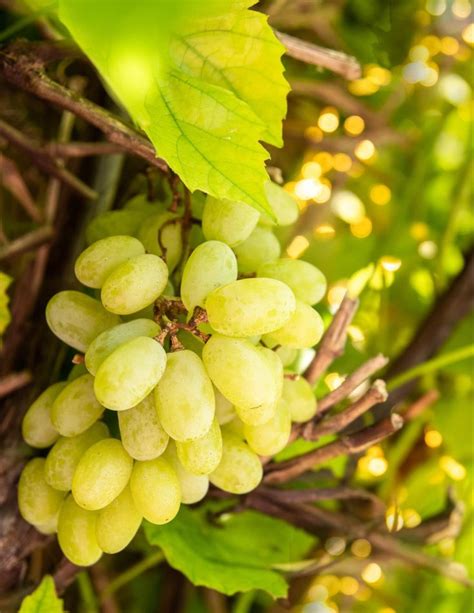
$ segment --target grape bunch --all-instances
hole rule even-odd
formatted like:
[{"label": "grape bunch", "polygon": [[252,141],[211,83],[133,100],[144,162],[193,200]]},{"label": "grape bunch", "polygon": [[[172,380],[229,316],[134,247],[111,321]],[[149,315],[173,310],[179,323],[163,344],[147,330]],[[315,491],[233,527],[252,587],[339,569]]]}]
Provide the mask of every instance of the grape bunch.
[{"label": "grape bunch", "polygon": [[[52,384],[36,399],[26,413],[22,425],[23,438],[31,446],[48,452],[29,461],[21,474],[18,491],[19,507],[22,517],[44,534],[56,533],[65,556],[81,567],[95,563],[104,552],[115,553],[129,545],[144,519],[159,525],[172,521],[182,504],[192,504],[204,499],[210,484],[230,494],[244,494],[257,487],[262,478],[262,457],[274,456],[288,444],[292,422],[305,422],[316,413],[316,402],[311,386],[291,369],[302,349],[314,346],[322,337],[323,321],[313,306],[325,295],[326,281],[320,270],[307,262],[280,257],[280,244],[272,230],[276,222],[243,203],[201,198],[192,203],[193,227],[185,238],[182,205],[168,209],[137,196],[122,209],[105,213],[94,219],[86,232],[90,245],[78,256],[74,272],[88,292],[62,291],[51,298],[46,309],[46,320],[53,333],[78,353],[69,380]],[[283,189],[269,181],[266,194],[279,225],[293,224],[298,214],[297,204]],[[175,292],[171,278],[181,291]]]}]

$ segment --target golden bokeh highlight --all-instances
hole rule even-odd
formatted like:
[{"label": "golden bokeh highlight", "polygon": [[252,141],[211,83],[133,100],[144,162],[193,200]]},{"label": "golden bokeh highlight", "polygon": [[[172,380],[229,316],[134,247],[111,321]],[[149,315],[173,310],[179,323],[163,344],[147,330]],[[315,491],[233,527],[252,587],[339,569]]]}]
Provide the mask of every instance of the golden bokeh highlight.
[{"label": "golden bokeh highlight", "polygon": [[364,119],[360,116],[356,115],[348,116],[344,122],[344,128],[346,132],[352,136],[356,136],[361,134],[365,128],[365,123]]},{"label": "golden bokeh highlight", "polygon": [[453,4],[451,8],[453,15],[459,19],[465,19],[470,16],[471,12],[471,6],[469,0],[454,0]]},{"label": "golden bokeh highlight", "polygon": [[309,241],[305,236],[301,235],[296,235],[289,245],[286,250],[288,256],[293,259],[297,259],[306,251],[309,246]]},{"label": "golden bokeh highlight", "polygon": [[422,519],[419,513],[414,509],[409,509],[403,510],[403,517],[404,523],[406,528],[412,528],[417,527],[421,523]]},{"label": "golden bokeh highlight", "polygon": [[343,554],[346,548],[346,542],[343,538],[335,536],[336,537],[331,537],[326,540],[324,544],[324,547],[327,552],[328,553],[333,556],[338,556]]},{"label": "golden bokeh highlight", "polygon": [[299,181],[297,181],[294,187],[294,193],[296,197],[302,200],[310,200],[315,198],[319,193],[321,188],[321,184],[317,179],[311,178],[306,178]]},{"label": "golden bokeh highlight", "polygon": [[474,23],[471,23],[465,27],[462,33],[462,37],[463,39],[467,44],[474,45]]},{"label": "golden bokeh highlight", "polygon": [[342,153],[336,153],[333,157],[332,164],[333,162],[333,167],[336,171],[341,172],[347,172],[351,169],[352,165],[352,158],[348,154],[340,152]]},{"label": "golden bokeh highlight", "polygon": [[441,446],[443,442],[443,438],[441,433],[434,429],[430,429],[425,432],[424,437],[424,441],[426,445],[430,448],[437,448]]},{"label": "golden bokeh highlight", "polygon": [[315,238],[322,240],[328,240],[334,237],[336,233],[335,229],[332,225],[328,223],[323,223],[325,224],[320,224],[314,227],[313,232]]},{"label": "golden bokeh highlight", "polygon": [[441,39],[441,52],[446,55],[450,56],[454,56],[459,50],[459,43],[457,39],[451,36],[446,36]]},{"label": "golden bokeh highlight", "polygon": [[389,187],[383,184],[376,184],[370,189],[369,196],[373,203],[382,206],[388,204],[391,199],[391,191]]},{"label": "golden bokeh highlight", "polygon": [[310,161],[303,164],[301,171],[301,175],[305,178],[313,178],[317,179],[321,176],[322,172],[322,168],[320,164],[314,161]]},{"label": "golden bokeh highlight", "polygon": [[356,539],[351,546],[351,551],[354,556],[361,559],[364,559],[370,556],[372,549],[372,547],[369,541],[365,539]]},{"label": "golden bokeh highlight", "polygon": [[350,576],[343,576],[340,581],[340,592],[345,595],[350,596],[354,595],[358,591],[359,587],[359,583],[354,577]]},{"label": "golden bokeh highlight", "polygon": [[386,255],[381,257],[379,261],[382,268],[386,271],[391,272],[395,272],[399,270],[403,262],[399,258],[392,256]]},{"label": "golden bokeh highlight", "polygon": [[365,139],[358,143],[354,151],[357,158],[363,161],[368,161],[374,156],[375,152],[375,146],[371,140]]},{"label": "golden bokeh highlight", "polygon": [[363,569],[361,575],[364,581],[370,584],[374,584],[381,580],[383,575],[381,567],[375,562],[371,562]]},{"label": "golden bokeh highlight", "polygon": [[404,519],[401,511],[398,506],[392,505],[387,508],[385,516],[385,520],[387,528],[389,532],[396,532],[402,529],[404,525]]},{"label": "golden bokeh highlight", "polygon": [[441,469],[445,472],[447,476],[456,481],[462,481],[466,476],[466,471],[465,467],[450,456],[445,455],[440,458],[439,463]]},{"label": "golden bokeh highlight", "polygon": [[323,139],[324,135],[322,131],[319,127],[315,126],[311,126],[305,129],[305,137],[309,140],[313,141],[314,142],[321,142]]},{"label": "golden bokeh highlight", "polygon": [[369,217],[365,216],[357,222],[351,224],[350,227],[351,232],[355,237],[360,239],[368,237],[372,232],[373,224]]},{"label": "golden bokeh highlight", "polygon": [[421,241],[427,238],[429,234],[429,229],[426,223],[422,222],[414,222],[410,227],[410,234],[416,241]]},{"label": "golden bokeh highlight", "polygon": [[366,67],[366,77],[370,82],[379,87],[388,85],[391,81],[391,72],[387,69],[377,65],[370,65]]},{"label": "golden bokeh highlight", "polygon": [[323,173],[329,172],[333,167],[333,156],[328,152],[323,151],[316,153],[313,157],[313,161],[319,164],[321,168]]},{"label": "golden bokeh highlight", "polygon": [[337,109],[333,107],[327,107],[321,111],[321,113],[318,119],[318,126],[323,132],[330,133],[335,132],[339,126],[339,115]]}]

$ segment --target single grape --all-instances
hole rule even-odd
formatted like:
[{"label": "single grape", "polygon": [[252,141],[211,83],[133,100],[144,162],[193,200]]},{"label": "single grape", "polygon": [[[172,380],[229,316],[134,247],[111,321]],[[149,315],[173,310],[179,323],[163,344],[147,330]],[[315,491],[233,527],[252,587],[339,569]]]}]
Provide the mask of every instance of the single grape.
[{"label": "single grape", "polygon": [[130,259],[118,266],[107,278],[101,290],[101,299],[105,308],[112,313],[123,315],[134,313],[143,309],[154,302],[163,291],[168,281],[168,268],[162,259],[156,255],[147,253]]},{"label": "single grape", "polygon": [[51,408],[50,413],[51,420],[55,429],[63,436],[70,437],[80,434],[86,430],[100,418],[103,412],[104,408],[97,399],[94,393],[94,379],[91,374],[86,374],[70,382],[59,394],[54,401]]},{"label": "single grape", "polygon": [[54,521],[64,497],[64,493],[54,489],[46,482],[44,473],[45,461],[43,458],[34,458],[27,463],[22,472],[19,480],[18,489],[18,505],[20,513],[25,520],[31,524],[36,525],[44,525]]},{"label": "single grape", "polygon": [[278,240],[271,230],[263,227],[257,226],[246,240],[233,249],[237,258],[238,269],[241,274],[246,274],[256,272],[259,267],[267,262],[272,262],[280,257],[281,249],[280,244]]},{"label": "single grape", "polygon": [[90,345],[85,355],[85,364],[88,370],[91,374],[96,375],[100,366],[107,357],[112,354],[115,349],[127,342],[139,336],[154,337],[160,333],[160,328],[158,324],[150,319],[140,318],[113,327],[107,330],[94,339]]},{"label": "single grape", "polygon": [[99,547],[106,553],[112,554],[117,553],[122,550],[129,544],[136,534],[142,522],[142,516],[136,507],[128,484],[119,495],[109,504],[98,512],[96,526],[96,536]]},{"label": "single grape", "polygon": [[[181,219],[175,214],[168,211],[164,211],[146,219],[140,227],[138,233],[138,237],[144,245],[147,252],[155,255],[164,257],[170,273],[175,269],[181,258],[182,252],[182,230]],[[165,251],[164,256],[162,246]]]},{"label": "single grape", "polygon": [[284,400],[279,400],[273,417],[267,422],[260,425],[244,425],[244,433],[248,444],[253,451],[262,456],[273,456],[283,449],[287,445],[291,431],[291,419],[289,407]]},{"label": "single grape", "polygon": [[88,295],[75,291],[61,291],[53,296],[49,301],[46,307],[46,319],[49,327],[56,336],[68,345],[84,353],[95,337],[105,330],[120,323],[120,318],[104,309],[101,303]]},{"label": "single grape", "polygon": [[156,405],[160,422],[167,433],[175,440],[184,441],[194,440],[203,436],[209,431],[215,414],[215,402],[212,384],[201,360],[196,354],[188,350],[183,350],[169,354],[165,372],[154,391]]},{"label": "single grape", "polygon": [[180,484],[176,473],[168,461],[160,457],[155,459],[142,462],[138,461],[134,465],[130,482],[130,486],[135,505],[144,518],[152,523],[160,525],[170,522],[178,513],[181,501],[181,493]]},{"label": "single grape", "polygon": [[209,477],[211,483],[224,491],[235,494],[242,494],[250,492],[257,487],[261,480],[263,475],[262,465],[259,458],[241,438],[224,428],[222,433],[223,437],[223,453],[221,461],[218,467]]},{"label": "single grape", "polygon": [[267,422],[274,416],[276,408],[277,400],[275,395],[275,399],[269,402],[263,403],[254,407],[246,408],[236,407],[236,413],[238,417],[243,423],[253,425],[259,425]]},{"label": "single grape", "polygon": [[236,414],[235,409],[232,403],[226,398],[223,395],[216,387],[214,387],[215,403],[215,415],[219,425],[223,425],[229,422],[234,418]]},{"label": "single grape", "polygon": [[189,472],[196,475],[207,475],[216,469],[222,457],[222,438],[220,426],[215,418],[209,431],[202,437],[192,441],[184,442],[176,441],[177,454],[182,465]]},{"label": "single grape", "polygon": [[98,544],[96,534],[97,512],[85,510],[76,503],[72,495],[68,495],[61,507],[58,522],[58,539],[61,549],[66,557],[74,564],[81,566],[89,566],[98,561],[102,554],[102,551]]},{"label": "single grape", "polygon": [[209,480],[207,476],[194,474],[188,471],[181,463],[177,454],[175,444],[172,440],[164,453],[164,458],[168,461],[175,471],[180,484],[181,496],[181,502],[185,504],[193,504],[198,502],[204,498],[207,493],[209,486]]},{"label": "single grape", "polygon": [[125,450],[118,439],[107,438],[97,442],[88,448],[80,460],[74,473],[72,485],[72,493],[77,504],[86,510],[96,510],[101,509],[108,505],[120,494],[127,484],[130,478],[133,464],[133,460]]},{"label": "single grape", "polygon": [[102,405],[110,409],[120,411],[129,409],[137,405],[149,395],[162,376],[166,366],[166,354],[162,346],[156,341],[148,337],[139,336],[120,346],[106,358],[97,371],[94,386],[96,397]]},{"label": "single grape", "polygon": [[197,247],[191,254],[184,267],[181,285],[181,297],[186,308],[192,313],[195,306],[205,307],[205,298],[211,291],[237,279],[237,263],[234,253],[225,243],[218,241],[207,241]]},{"label": "single grape", "polygon": [[155,405],[153,394],[152,393],[136,406],[132,408],[118,413],[118,417],[121,437],[123,445],[129,454],[136,460],[148,460],[153,459],[161,455],[167,447],[169,437],[160,423]]},{"label": "single grape", "polygon": [[323,335],[324,329],[324,324],[320,315],[310,306],[300,301],[297,301],[296,310],[287,323],[277,330],[263,336],[263,340],[267,346],[273,347],[279,345],[297,349],[310,348],[317,344]]},{"label": "single grape", "polygon": [[282,397],[286,402],[290,410],[292,422],[305,422],[309,420],[316,414],[317,406],[317,402],[311,386],[305,378],[301,377],[294,379],[285,378],[283,386],[283,390]]},{"label": "single grape", "polygon": [[276,352],[264,347],[259,347],[260,351],[264,354],[269,363],[270,364],[274,374],[275,386],[275,398],[278,399],[281,397],[283,388],[284,375],[283,366],[280,359],[275,353]]},{"label": "single grape", "polygon": [[248,337],[267,333],[280,328],[285,325],[293,314],[296,307],[294,295],[287,285],[277,280],[258,278],[238,280],[215,290],[208,295],[206,302],[206,308],[210,325],[219,333],[238,338]]},{"label": "single grape", "polygon": [[141,225],[150,215],[149,211],[145,211],[133,209],[124,209],[120,210],[107,211],[93,218],[86,228],[86,240],[89,245],[99,240],[112,236],[123,235],[132,236],[136,236]]},{"label": "single grape", "polygon": [[315,266],[307,262],[297,259],[283,258],[274,261],[263,263],[258,267],[257,272],[258,277],[272,278],[281,281],[290,287],[297,299],[310,305],[316,304],[324,297],[327,287],[327,282],[322,272]]},{"label": "single grape", "polygon": [[275,350],[275,352],[278,356],[281,361],[283,366],[287,367],[293,364],[298,357],[299,353],[299,350],[287,347],[279,346]]},{"label": "single grape", "polygon": [[75,274],[79,281],[85,285],[92,288],[101,288],[108,276],[122,263],[134,257],[145,253],[144,246],[136,239],[131,236],[119,235],[105,238],[95,242],[82,252],[77,259],[75,263]]},{"label": "single grape", "polygon": [[59,438],[59,434],[51,421],[50,412],[53,402],[67,384],[64,382],[58,382],[48,387],[32,404],[27,411],[22,422],[22,435],[24,440],[31,446],[37,448],[46,448],[52,445]]},{"label": "single grape", "polygon": [[257,225],[260,215],[255,209],[245,203],[226,200],[219,200],[211,196],[207,196],[203,212],[202,221],[202,226],[203,232],[207,240],[216,240],[221,241],[227,244],[231,247],[235,247],[246,239]]},{"label": "single grape", "polygon": [[272,403],[276,400],[276,396],[274,372],[264,354],[247,340],[231,338],[219,335],[213,335],[204,346],[203,353],[203,360],[206,370],[214,384],[220,391],[234,406],[249,409],[255,408],[267,403]]},{"label": "single grape", "polygon": [[59,508],[57,514],[47,522],[41,524],[37,524],[34,526],[37,531],[44,535],[51,535],[57,533],[58,528],[59,512]]},{"label": "single grape", "polygon": [[96,422],[86,431],[76,436],[70,437],[60,437],[48,453],[45,464],[45,479],[48,484],[58,490],[63,491],[69,491],[72,487],[73,476],[79,462],[87,449],[97,442],[109,436],[109,431],[106,425],[101,422]]},{"label": "single grape", "polygon": [[297,202],[285,189],[269,180],[264,183],[265,192],[268,202],[276,217],[276,222],[270,218],[270,216],[264,213],[261,216],[260,223],[263,225],[270,225],[287,226],[292,224],[298,219],[299,213],[299,208]]}]

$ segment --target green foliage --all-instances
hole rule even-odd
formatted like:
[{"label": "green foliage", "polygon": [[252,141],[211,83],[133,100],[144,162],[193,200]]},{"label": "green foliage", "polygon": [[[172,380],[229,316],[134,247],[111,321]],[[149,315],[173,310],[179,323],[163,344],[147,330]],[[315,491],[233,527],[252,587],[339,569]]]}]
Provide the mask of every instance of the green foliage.
[{"label": "green foliage", "polygon": [[131,0],[123,0],[119,3],[61,0],[59,7],[60,19],[93,62],[112,91],[155,145],[157,151],[192,191],[199,189],[216,197],[242,201],[271,214],[262,188],[266,177],[264,162],[268,155],[259,141],[263,140],[281,146],[281,122],[286,112],[287,83],[283,77],[280,59],[283,49],[262,15],[246,8],[254,2],[233,2],[226,0],[200,4],[185,2],[137,3]]},{"label": "green foliage", "polygon": [[145,522],[145,532],[149,542],[162,548],[169,564],[180,571],[195,585],[203,585],[228,595],[253,589],[261,589],[276,597],[284,597],[287,592],[287,582],[272,566],[298,560],[305,556],[314,544],[314,538],[282,521],[274,519],[253,511],[248,511],[230,516],[225,515],[213,520],[210,514],[220,507],[215,504],[208,504],[197,509],[182,507],[177,517],[169,524],[158,527]]},{"label": "green foliage", "polygon": [[19,613],[64,613],[63,601],[57,597],[53,580],[51,576],[46,575],[36,590],[30,595],[25,598],[20,606]]},{"label": "green foliage", "polygon": [[9,323],[11,319],[11,317],[8,305],[9,301],[9,298],[7,294],[7,290],[12,280],[9,276],[2,272],[0,272],[0,336],[2,335]]}]

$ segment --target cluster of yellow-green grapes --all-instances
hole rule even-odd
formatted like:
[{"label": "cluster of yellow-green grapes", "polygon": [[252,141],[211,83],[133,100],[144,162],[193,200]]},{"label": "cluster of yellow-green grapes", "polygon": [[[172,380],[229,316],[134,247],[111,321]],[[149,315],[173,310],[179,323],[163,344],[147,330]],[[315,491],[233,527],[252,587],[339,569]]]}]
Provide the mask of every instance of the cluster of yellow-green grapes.
[{"label": "cluster of yellow-green grapes", "polygon": [[[20,477],[18,495],[21,515],[43,533],[56,533],[64,554],[76,565],[92,565],[104,553],[120,552],[134,537],[143,519],[161,525],[175,518],[181,504],[198,503],[206,494],[210,483],[231,494],[249,493],[262,479],[262,456],[273,456],[287,445],[292,423],[306,421],[314,415],[317,406],[312,389],[305,379],[284,373],[302,349],[314,346],[323,334],[323,321],[313,307],[325,294],[326,280],[317,268],[306,262],[280,257],[280,245],[273,232],[274,221],[245,204],[204,198],[193,205],[189,257],[183,263],[182,207],[173,212],[138,195],[121,210],[105,213],[93,220],[86,234],[90,244],[77,259],[74,273],[89,292],[61,291],[50,299],[46,311],[47,322],[54,334],[85,357],[67,381],[54,383],[36,399],[23,418],[24,441],[38,449],[50,448],[46,455],[29,460]],[[294,200],[276,184],[267,183],[267,196],[279,225],[290,225],[299,213]],[[176,294],[168,277],[173,273],[180,290]]]}]

